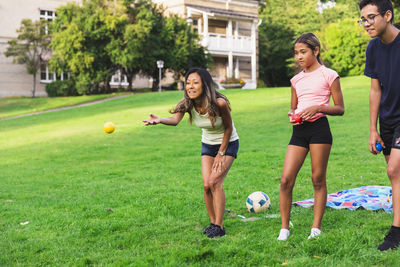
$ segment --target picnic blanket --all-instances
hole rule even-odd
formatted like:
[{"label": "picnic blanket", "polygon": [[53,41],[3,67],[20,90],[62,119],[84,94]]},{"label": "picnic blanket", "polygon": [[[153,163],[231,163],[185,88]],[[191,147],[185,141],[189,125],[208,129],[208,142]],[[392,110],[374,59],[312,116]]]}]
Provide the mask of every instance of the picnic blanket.
[{"label": "picnic blanket", "polygon": [[[327,200],[326,206],[336,209],[344,209],[355,210],[359,208],[363,208],[367,210],[379,210],[381,209],[391,214],[392,208],[392,191],[391,187],[383,186],[363,186],[357,188],[347,189],[333,193],[328,195]],[[304,200],[295,202],[292,204],[304,207],[309,207],[313,206],[314,202],[314,198]]]}]

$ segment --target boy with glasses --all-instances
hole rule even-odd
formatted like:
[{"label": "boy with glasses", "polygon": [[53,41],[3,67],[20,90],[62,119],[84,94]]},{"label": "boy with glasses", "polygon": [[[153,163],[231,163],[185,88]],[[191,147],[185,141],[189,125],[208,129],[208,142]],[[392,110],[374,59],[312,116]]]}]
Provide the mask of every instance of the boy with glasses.
[{"label": "boy with glasses", "polygon": [[[370,101],[370,128],[369,149],[372,154],[377,154],[380,152],[375,148],[378,141],[383,147],[383,153],[388,164],[387,171],[392,187],[393,219],[393,224],[385,238],[383,243],[377,248],[381,251],[397,248],[400,244],[400,37],[399,30],[392,24],[394,15],[391,0],[362,0],[359,4],[362,16],[359,22],[373,39],[369,43],[366,52],[366,61],[364,74],[371,78]],[[377,126],[378,114],[380,128],[378,133]]]}]

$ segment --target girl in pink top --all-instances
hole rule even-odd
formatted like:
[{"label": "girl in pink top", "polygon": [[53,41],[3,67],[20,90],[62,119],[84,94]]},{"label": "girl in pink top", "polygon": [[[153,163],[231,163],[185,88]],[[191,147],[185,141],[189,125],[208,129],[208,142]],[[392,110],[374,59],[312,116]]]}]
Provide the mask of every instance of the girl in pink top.
[{"label": "girl in pink top", "polygon": [[[294,50],[296,60],[303,70],[291,79],[291,108],[288,114],[290,121],[293,125],[293,133],[287,149],[281,180],[280,195],[281,228],[278,240],[286,241],[290,234],[289,227],[290,213],[292,202],[292,192],[298,172],[302,166],[307,155],[310,151],[312,173],[311,177],[314,189],[315,200],[314,205],[314,218],[309,239],[321,234],[321,223],[327,199],[326,172],[332,141],[332,136],[326,115],[344,115],[344,104],[338,75],[335,71],[323,66],[320,57],[320,43],[317,37],[311,33],[305,33],[295,41]],[[330,96],[332,96],[334,105],[330,106]]]}]

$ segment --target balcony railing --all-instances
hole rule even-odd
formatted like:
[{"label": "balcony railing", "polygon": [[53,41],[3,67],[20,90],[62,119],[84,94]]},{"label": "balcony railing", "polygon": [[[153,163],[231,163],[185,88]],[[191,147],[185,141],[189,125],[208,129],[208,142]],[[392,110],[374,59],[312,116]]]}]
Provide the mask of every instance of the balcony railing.
[{"label": "balcony railing", "polygon": [[208,50],[213,51],[228,52],[228,51],[244,53],[252,53],[254,48],[252,44],[251,37],[243,36],[231,36],[229,37],[225,34],[208,33],[207,37],[206,35],[201,35],[202,39],[202,44],[208,47]]}]

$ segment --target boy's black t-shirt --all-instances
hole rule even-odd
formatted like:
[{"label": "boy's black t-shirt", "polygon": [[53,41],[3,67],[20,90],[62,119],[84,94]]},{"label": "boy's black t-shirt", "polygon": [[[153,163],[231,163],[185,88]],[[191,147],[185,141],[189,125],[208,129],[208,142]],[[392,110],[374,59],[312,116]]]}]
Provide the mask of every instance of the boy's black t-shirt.
[{"label": "boy's black t-shirt", "polygon": [[378,79],[380,83],[382,91],[379,113],[379,118],[390,124],[400,122],[400,32],[391,43],[387,44],[382,43],[378,37],[371,40],[367,46],[366,55],[366,61],[364,73],[367,76],[371,78]]}]

